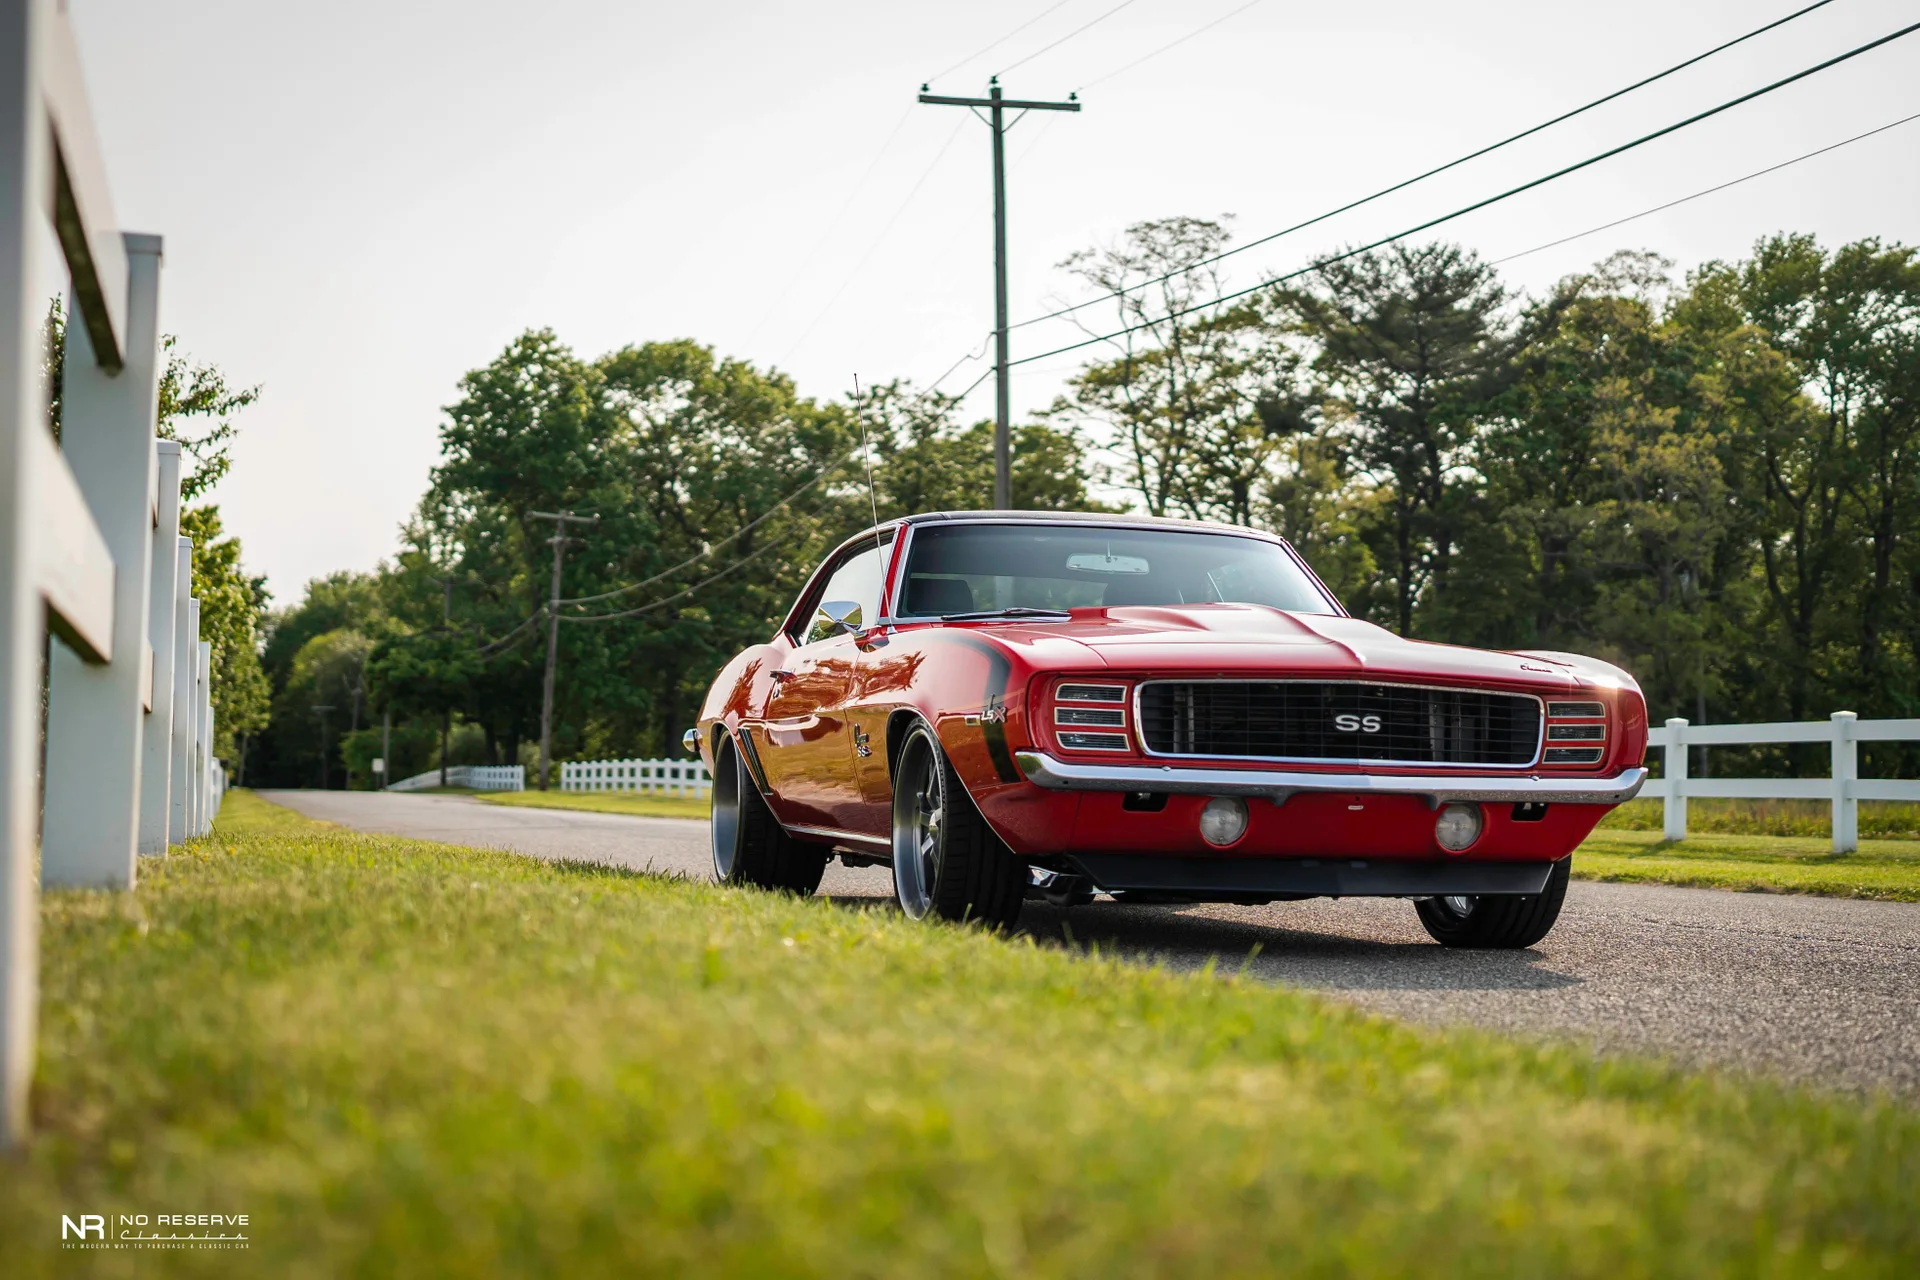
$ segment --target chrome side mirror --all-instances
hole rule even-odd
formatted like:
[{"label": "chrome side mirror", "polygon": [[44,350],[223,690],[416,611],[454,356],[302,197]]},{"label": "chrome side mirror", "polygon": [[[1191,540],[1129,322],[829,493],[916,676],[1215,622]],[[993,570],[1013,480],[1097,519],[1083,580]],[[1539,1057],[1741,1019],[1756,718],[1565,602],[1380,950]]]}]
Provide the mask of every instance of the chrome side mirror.
[{"label": "chrome side mirror", "polygon": [[850,601],[830,601],[822,603],[817,612],[814,627],[814,634],[822,638],[858,632],[862,627],[862,610],[859,603]]}]

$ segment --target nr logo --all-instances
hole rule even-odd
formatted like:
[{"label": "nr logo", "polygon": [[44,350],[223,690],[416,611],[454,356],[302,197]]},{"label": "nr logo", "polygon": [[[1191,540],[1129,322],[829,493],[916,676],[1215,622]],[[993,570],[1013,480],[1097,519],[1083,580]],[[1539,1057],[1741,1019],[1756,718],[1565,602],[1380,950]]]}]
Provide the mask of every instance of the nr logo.
[{"label": "nr logo", "polygon": [[106,1220],[104,1215],[94,1214],[81,1214],[77,1223],[71,1216],[62,1214],[62,1239],[78,1238],[84,1240],[89,1238],[106,1239]]},{"label": "nr logo", "polygon": [[1335,729],[1340,732],[1351,733],[1359,732],[1376,733],[1382,730],[1382,718],[1378,715],[1339,714],[1334,717],[1333,722]]}]

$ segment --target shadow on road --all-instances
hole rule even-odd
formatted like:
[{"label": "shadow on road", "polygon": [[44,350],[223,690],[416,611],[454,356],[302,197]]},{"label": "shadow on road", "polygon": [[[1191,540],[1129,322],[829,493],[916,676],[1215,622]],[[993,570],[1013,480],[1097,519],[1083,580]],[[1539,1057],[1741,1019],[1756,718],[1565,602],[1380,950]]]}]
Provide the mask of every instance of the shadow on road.
[{"label": "shadow on road", "polygon": [[[1101,952],[1178,969],[1198,969],[1213,959],[1218,969],[1266,979],[1331,989],[1380,990],[1551,990],[1580,984],[1584,979],[1547,968],[1547,957],[1536,951],[1467,951],[1447,949],[1424,939],[1393,940],[1279,926],[1192,913],[1191,907],[1097,906],[1063,910],[1043,904],[1028,904],[1018,929],[1041,942],[1082,948],[1097,944]],[[1364,929],[1369,920],[1355,915],[1351,923]]]}]

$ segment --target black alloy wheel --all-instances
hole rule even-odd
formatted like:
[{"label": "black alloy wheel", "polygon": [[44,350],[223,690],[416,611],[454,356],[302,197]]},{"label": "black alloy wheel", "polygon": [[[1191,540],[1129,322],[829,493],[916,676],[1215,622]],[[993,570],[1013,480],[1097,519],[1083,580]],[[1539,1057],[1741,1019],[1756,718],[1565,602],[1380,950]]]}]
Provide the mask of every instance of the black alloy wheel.
[{"label": "black alloy wheel", "polygon": [[1536,895],[1440,896],[1416,901],[1416,910],[1423,925],[1435,940],[1445,946],[1472,949],[1523,949],[1540,942],[1554,926],[1562,907],[1570,876],[1571,857],[1555,862],[1542,892]]},{"label": "black alloy wheel", "polygon": [[1027,868],[986,824],[929,726],[922,721],[909,732],[895,763],[892,814],[892,859],[896,896],[904,913],[915,920],[933,916],[950,920],[978,922],[990,928],[1005,928],[1018,920],[1025,894]]},{"label": "black alloy wheel", "polygon": [[823,846],[795,840],[779,824],[751,776],[731,734],[722,735],[717,751],[711,797],[711,836],[714,873],[720,883],[810,895],[817,889],[824,872],[828,853]]}]

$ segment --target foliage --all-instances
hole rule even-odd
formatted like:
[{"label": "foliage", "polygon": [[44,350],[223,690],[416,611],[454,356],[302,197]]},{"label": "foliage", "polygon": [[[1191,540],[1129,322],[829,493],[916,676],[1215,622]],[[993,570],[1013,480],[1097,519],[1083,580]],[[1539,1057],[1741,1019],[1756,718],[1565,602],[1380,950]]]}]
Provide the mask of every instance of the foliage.
[{"label": "foliage", "polygon": [[[1355,613],[1419,638],[1489,647],[1590,652],[1635,672],[1657,720],[1680,713],[1697,722],[1920,714],[1920,257],[1870,240],[1828,251],[1803,235],[1768,238],[1743,262],[1706,264],[1681,281],[1656,254],[1623,251],[1532,299],[1508,291],[1491,266],[1454,244],[1402,245],[1361,254],[1219,307],[1227,220],[1151,220],[1061,264],[1070,278],[1110,299],[1127,333],[1098,348],[1047,413],[1013,428],[1014,505],[1097,511],[1115,485],[1137,510],[1270,528],[1289,538]],[[539,730],[554,529],[537,511],[595,515],[566,534],[554,740],[558,756],[669,755],[716,668],[769,631],[824,553],[878,516],[991,503],[992,428],[958,421],[955,400],[890,381],[843,402],[806,399],[787,378],[685,340],[638,344],[589,361],[538,329],[467,375],[442,427],[443,456],[395,562],[364,578],[314,584],[308,604],[276,619],[264,665],[279,689],[300,643],[345,624],[375,639],[374,672],[405,660],[405,679],[376,679],[378,710],[476,725],[483,760],[517,762]],[[1908,773],[1920,750],[1877,745],[1881,772]],[[1805,763],[1788,751],[1751,754],[1765,772]]]},{"label": "foliage", "polygon": [[1218,266],[1208,262],[1232,239],[1224,223],[1182,217],[1131,225],[1116,246],[1073,254],[1059,265],[1071,275],[1114,299],[1124,333],[1109,343],[1113,352],[1088,364],[1071,382],[1071,395],[1056,402],[1054,415],[1094,428],[1109,439],[1120,479],[1139,493],[1148,513],[1251,523],[1261,497],[1260,482],[1304,415],[1299,356],[1279,339],[1262,305],[1249,304],[1191,315],[1181,314],[1224,291]]},{"label": "foliage", "polygon": [[1654,883],[1750,892],[1794,893],[1920,903],[1920,840],[1863,840],[1858,853],[1834,854],[1827,837],[1692,834],[1684,842],[1666,842],[1658,831],[1602,828],[1591,835],[1576,854],[1572,873],[1579,878],[1621,882]]},{"label": "foliage", "polygon": [[[874,454],[874,512],[882,521],[921,512],[990,509],[993,503],[994,461],[994,423],[989,419],[962,429],[953,421],[958,402],[952,396],[914,392],[910,383],[897,381],[869,389],[858,404],[858,416]],[[1015,510],[1094,511],[1106,509],[1088,496],[1085,442],[1074,432],[1044,424],[1026,424],[1010,429],[1012,501]]]},{"label": "foliage", "polygon": [[[334,752],[341,738],[358,730],[366,713],[367,667],[375,642],[361,631],[342,626],[310,638],[293,655],[285,680],[274,696],[274,722],[279,727],[305,722],[315,727],[312,741],[294,740],[308,749],[285,750],[273,761],[277,772],[291,772],[292,780],[304,784],[318,783],[322,777],[339,778]],[[326,758],[322,763],[322,733]]]},{"label": "foliage", "polygon": [[242,754],[242,740],[266,727],[269,717],[270,687],[260,662],[257,639],[268,601],[264,578],[246,576],[239,563],[241,549],[238,539],[224,536],[217,507],[209,505],[182,509],[181,534],[192,539],[192,593],[200,602],[200,638],[210,643],[210,696],[214,706],[214,752],[227,761],[237,761]]},{"label": "foliage", "polygon": [[[1911,1204],[1920,1122],[1911,1108],[1460,1029],[1426,1029],[1374,1017],[1298,991],[1206,972],[1182,974],[872,910],[353,833],[302,822],[243,793],[232,797],[215,834],[146,869],[136,895],[57,891],[46,895],[37,1139],[0,1182],[0,1226],[13,1276],[72,1274],[57,1235],[62,1212],[149,1212],[164,1203],[251,1214],[249,1270],[270,1274],[688,1274],[800,1276],[1911,1274],[1920,1243]],[[103,1268],[205,1270],[177,1254],[96,1257]]]},{"label": "foliage", "polygon": [[[1511,296],[1490,267],[1456,245],[1400,245],[1359,255],[1232,306],[1165,318],[1226,288],[1207,258],[1228,241],[1222,225],[1176,219],[1130,227],[1120,247],[1068,259],[1067,268],[1101,291],[1126,287],[1120,317],[1142,328],[1084,366],[1055,412],[1086,427],[1096,456],[1144,509],[1249,522],[1289,536],[1354,611],[1414,637],[1492,647],[1571,650],[1609,658],[1637,674],[1658,719],[1681,713],[1699,722],[1812,718],[1838,708],[1876,717],[1920,713],[1920,255],[1870,239],[1828,252],[1807,236],[1772,236],[1741,263],[1709,263],[1677,283],[1667,262],[1647,252],[1621,252],[1534,300]],[[1882,748],[1882,765],[1910,769],[1920,752]],[[1264,431],[1248,430],[1249,401]]]},{"label": "foliage", "polygon": [[236,415],[259,399],[261,387],[230,388],[223,373],[211,364],[196,364],[176,349],[177,337],[163,334],[160,346],[165,359],[158,386],[158,417],[160,438],[178,441],[193,466],[182,478],[182,502],[192,502],[204,497],[231,469],[231,443],[237,433]]},{"label": "foliage", "polygon": [[[197,505],[231,469],[230,447],[238,429],[236,415],[259,399],[259,386],[233,390],[217,366],[195,363],[178,350],[175,335],[161,335],[160,349],[165,358],[158,381],[156,427],[158,439],[178,441],[193,466],[182,478],[180,532],[194,541],[191,593],[200,600],[200,637],[211,645],[210,699],[214,708],[214,752],[244,775],[248,739],[267,726],[271,688],[260,663],[259,638],[269,599],[264,577],[249,577],[242,571],[239,539],[225,535],[216,505]],[[60,440],[66,327],[63,301],[52,298],[44,325],[43,375],[48,403],[48,421],[56,441]]]},{"label": "foliage", "polygon": [[[1795,799],[1746,800],[1695,798],[1688,800],[1688,828],[1691,833],[1716,834],[1830,837],[1832,808],[1830,801]],[[1863,837],[1920,840],[1920,802],[1858,801],[1857,806],[1857,831]],[[1658,831],[1664,830],[1664,800],[1647,798],[1632,801],[1611,811],[1600,826],[1609,830]]]},{"label": "foliage", "polygon": [[651,794],[613,792],[572,792],[527,790],[518,792],[500,792],[480,793],[477,798],[484,802],[511,807],[547,808],[620,814],[632,816],[680,818],[705,821],[710,815],[709,800]]}]

